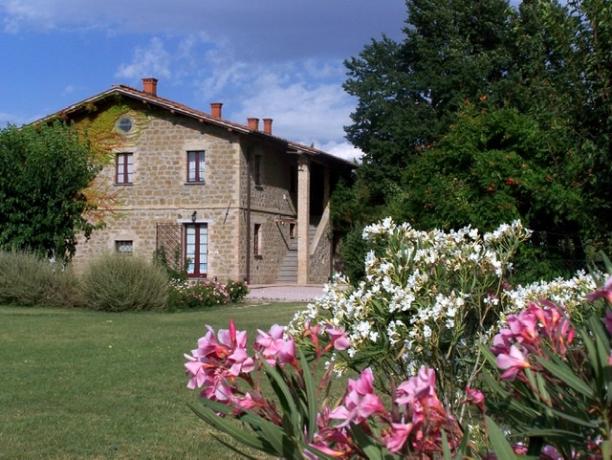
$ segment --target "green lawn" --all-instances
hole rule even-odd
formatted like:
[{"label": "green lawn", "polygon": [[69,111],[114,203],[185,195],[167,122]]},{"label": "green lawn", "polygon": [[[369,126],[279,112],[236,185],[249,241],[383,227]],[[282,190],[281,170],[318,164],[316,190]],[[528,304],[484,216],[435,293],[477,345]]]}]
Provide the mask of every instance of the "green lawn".
[{"label": "green lawn", "polygon": [[195,348],[196,339],[203,334],[205,324],[225,328],[232,317],[240,329],[248,329],[251,341],[257,328],[267,328],[274,323],[286,324],[301,304],[273,304],[271,305],[218,307],[200,311],[168,314],[156,313],[105,313],[77,310],[0,307],[0,458],[234,458],[229,451],[211,437],[209,428],[191,412],[187,404],[196,400],[196,393],[185,389],[186,380],[183,370],[183,353]]}]

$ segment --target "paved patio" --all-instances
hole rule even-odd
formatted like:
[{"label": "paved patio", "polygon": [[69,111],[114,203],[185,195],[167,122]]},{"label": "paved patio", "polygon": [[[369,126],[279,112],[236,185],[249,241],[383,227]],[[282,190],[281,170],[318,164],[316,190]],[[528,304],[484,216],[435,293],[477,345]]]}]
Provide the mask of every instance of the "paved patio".
[{"label": "paved patio", "polygon": [[293,301],[298,302],[310,302],[323,295],[323,285],[250,285],[249,288],[250,291],[246,299],[255,300]]}]

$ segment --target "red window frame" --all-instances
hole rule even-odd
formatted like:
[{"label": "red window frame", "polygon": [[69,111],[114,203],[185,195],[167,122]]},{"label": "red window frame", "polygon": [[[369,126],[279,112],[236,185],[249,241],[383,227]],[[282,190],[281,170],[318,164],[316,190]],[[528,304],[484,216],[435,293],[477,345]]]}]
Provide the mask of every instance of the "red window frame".
[{"label": "red window frame", "polygon": [[[129,168],[128,169],[129,161],[127,160],[131,159],[133,164],[133,153],[118,153],[115,158],[115,184],[122,185],[130,185],[134,182],[130,181]],[[122,171],[120,171],[120,158],[124,159],[121,165]],[[120,172],[123,176],[123,180],[119,181]]]},{"label": "red window frame", "polygon": [[[206,247],[206,272],[200,272],[201,253],[200,248],[200,236],[202,227],[207,229],[206,233],[208,239],[208,225],[207,223],[191,223],[189,224],[184,224],[184,247],[183,251],[186,269],[188,277],[193,278],[206,278],[208,269],[208,240],[207,238]],[[188,246],[187,241],[189,228],[194,228],[194,259],[193,263],[194,267],[193,273],[189,273],[188,268],[189,268],[188,257]]]},{"label": "red window frame", "polygon": [[[203,183],[204,181],[205,167],[203,171],[199,166],[203,163],[205,166],[205,151],[187,151],[187,183]],[[193,157],[195,169],[194,167],[194,176],[193,179],[190,175],[190,164]]]}]

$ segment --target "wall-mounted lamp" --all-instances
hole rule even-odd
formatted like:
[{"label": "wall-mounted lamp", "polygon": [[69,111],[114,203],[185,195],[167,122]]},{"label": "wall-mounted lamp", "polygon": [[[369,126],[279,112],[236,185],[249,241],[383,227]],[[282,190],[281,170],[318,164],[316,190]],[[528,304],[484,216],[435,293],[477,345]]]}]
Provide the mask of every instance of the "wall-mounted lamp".
[{"label": "wall-mounted lamp", "polygon": [[191,220],[194,224],[196,222],[197,218],[197,211],[194,211],[191,216]]}]

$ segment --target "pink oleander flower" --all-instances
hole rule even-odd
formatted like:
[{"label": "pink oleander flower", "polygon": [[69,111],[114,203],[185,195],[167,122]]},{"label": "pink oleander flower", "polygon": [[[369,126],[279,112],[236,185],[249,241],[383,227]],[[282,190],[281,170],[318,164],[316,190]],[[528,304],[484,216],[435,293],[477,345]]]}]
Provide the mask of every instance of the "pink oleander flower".
[{"label": "pink oleander flower", "polygon": [[485,407],[484,406],[485,400],[485,396],[480,390],[468,387],[466,389],[466,401],[477,406],[481,412],[484,412]]},{"label": "pink oleander flower", "polygon": [[564,457],[559,453],[557,449],[550,445],[545,445],[547,446],[544,446],[540,454],[539,458],[542,460],[564,460]]},{"label": "pink oleander flower", "polygon": [[503,353],[508,353],[511,345],[513,341],[513,335],[510,329],[505,328],[500,330],[498,334],[494,336],[493,340],[493,344],[491,348],[491,352],[496,355]]},{"label": "pink oleander flower", "polygon": [[512,444],[512,449],[515,454],[519,456],[523,456],[528,454],[528,448],[524,443],[520,442],[513,445]]},{"label": "pink oleander flower", "polygon": [[501,376],[502,379],[507,380],[514,380],[521,369],[525,369],[530,367],[530,365],[526,358],[516,345],[512,345],[509,354],[502,353],[497,356],[496,361],[498,367],[504,371]]},{"label": "pink oleander flower", "polygon": [[374,414],[382,415],[386,414],[386,410],[378,396],[374,394],[373,381],[373,375],[371,369],[367,367],[360,375],[357,380],[349,379],[348,388],[343,400],[343,404],[332,411],[329,416],[332,419],[343,421],[338,426],[343,427],[353,423],[359,424]]},{"label": "pink oleander flower", "polygon": [[[313,440],[309,445],[313,448],[323,453],[328,456],[335,458],[350,458],[354,449],[350,437],[346,428],[340,427],[332,426],[330,416],[331,412],[328,407],[324,407],[321,412],[317,415],[317,433],[314,434]],[[310,460],[317,460],[320,458],[307,450],[303,454]]]},{"label": "pink oleander flower", "polygon": [[537,322],[537,318],[531,307],[517,315],[509,315],[507,321],[509,327],[514,337],[514,340],[520,343],[533,344],[537,343],[540,339],[536,326]]},{"label": "pink oleander flower", "polygon": [[395,402],[400,405],[411,405],[424,397],[431,397],[435,396],[435,384],[436,378],[434,370],[429,368],[421,367],[417,375],[402,383],[398,387],[396,391],[396,397]]},{"label": "pink oleander flower", "polygon": [[333,327],[329,327],[325,330],[330,337],[333,348],[339,351],[347,350],[350,346],[350,343],[346,334],[344,330],[340,328]]},{"label": "pink oleander flower", "polygon": [[247,335],[246,331],[237,331],[234,322],[230,320],[229,329],[225,330],[219,330],[215,337],[214,330],[209,326],[206,334],[198,340],[198,348],[193,350],[191,355],[184,355],[187,360],[185,364],[186,373],[189,377],[187,387],[191,389],[203,388],[202,394],[207,398],[222,401],[231,401],[234,391],[231,384],[238,376],[252,372],[255,367],[254,361],[246,352]]},{"label": "pink oleander flower", "polygon": [[387,433],[383,435],[383,440],[387,448],[390,452],[395,453],[399,452],[404,446],[411,432],[413,427],[412,423],[405,424],[399,423],[391,423],[391,429]]},{"label": "pink oleander flower", "polygon": [[285,338],[285,328],[279,325],[274,324],[267,333],[258,329],[258,335],[254,345],[254,349],[259,352],[270,365],[274,366],[277,362],[282,365],[285,364],[296,364],[296,353],[295,342],[290,338]]},{"label": "pink oleander flower", "polygon": [[491,352],[497,356],[510,354],[510,349],[512,345],[520,344],[522,350],[531,353],[541,353],[542,340],[547,340],[554,350],[561,355],[565,355],[567,351],[567,346],[573,342],[575,331],[566,315],[555,305],[549,302],[543,301],[538,304],[530,303],[527,309],[516,315],[509,315],[507,321],[508,327],[502,329],[493,339]]},{"label": "pink oleander flower", "polygon": [[[459,435],[460,431],[455,419],[446,412],[436,393],[435,388],[436,377],[433,369],[422,367],[417,374],[399,385],[395,393],[395,403],[399,405],[401,421],[405,424],[408,420],[412,426],[408,438],[412,452],[428,456],[434,456],[440,452],[441,430],[444,429],[449,436],[449,441],[453,447]],[[398,441],[399,432],[394,440]]]},{"label": "pink oleander flower", "polygon": [[607,310],[605,315],[603,319],[604,324],[609,334],[612,335],[612,310]]},{"label": "pink oleander flower", "polygon": [[603,287],[593,292],[587,296],[588,301],[593,301],[600,298],[603,298],[607,300],[607,302],[612,304],[612,275],[606,281]]}]

